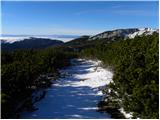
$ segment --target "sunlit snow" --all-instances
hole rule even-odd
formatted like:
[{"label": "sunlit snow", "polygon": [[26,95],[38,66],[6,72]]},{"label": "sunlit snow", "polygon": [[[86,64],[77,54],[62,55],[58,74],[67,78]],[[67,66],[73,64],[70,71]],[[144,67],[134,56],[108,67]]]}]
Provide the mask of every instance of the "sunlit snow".
[{"label": "sunlit snow", "polygon": [[77,59],[79,60],[76,59],[72,60],[72,66],[62,70],[61,71],[62,74],[65,74],[65,77],[62,77],[57,80],[53,82],[52,87],[47,89],[47,93],[44,99],[34,104],[38,109],[37,111],[31,112],[23,112],[21,116],[21,118],[49,118],[55,118],[59,119],[72,118],[77,119],[75,118],[88,119],[99,119],[110,118],[110,115],[106,113],[97,112],[97,103],[102,99],[102,95],[101,88],[106,85],[110,83],[112,80],[112,76],[113,76],[112,72],[101,67],[98,65],[102,62],[98,61],[96,61]]},{"label": "sunlit snow", "polygon": [[154,31],[155,33],[156,30],[149,28],[139,28],[139,31],[135,32],[131,34],[126,35],[130,38],[135,38],[136,36],[140,36],[144,34],[145,32],[145,35],[152,35]]}]

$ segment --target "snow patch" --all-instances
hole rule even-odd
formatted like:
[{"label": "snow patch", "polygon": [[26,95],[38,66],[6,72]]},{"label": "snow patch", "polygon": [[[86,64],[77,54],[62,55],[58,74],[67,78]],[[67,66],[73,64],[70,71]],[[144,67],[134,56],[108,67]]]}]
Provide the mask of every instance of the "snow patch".
[{"label": "snow patch", "polygon": [[123,108],[121,108],[119,109],[121,113],[126,117],[124,118],[131,119],[132,119],[132,116],[133,118],[131,111],[130,113],[126,113]]},{"label": "snow patch", "polygon": [[52,87],[47,89],[46,95],[45,98],[38,102],[33,105],[39,110],[32,112],[23,112],[21,116],[21,118],[30,118],[35,119],[39,118],[43,119],[61,119],[72,118],[77,119],[75,118],[88,119],[104,119],[111,118],[109,114],[97,112],[97,104],[101,99],[102,101],[103,94],[101,90],[102,90],[103,86],[105,86],[111,82],[112,80],[113,73],[110,71],[101,67],[101,65],[100,67],[101,61],[96,61],[80,59],[74,59],[71,61],[72,65],[72,66],[65,69],[61,70],[60,71],[61,74],[66,75],[53,82]]},{"label": "snow patch", "polygon": [[131,40],[131,38],[135,38],[137,36],[141,36],[143,34],[148,35],[152,35],[154,31],[155,32],[157,31],[150,28],[139,28],[139,31],[135,32],[131,34],[128,34],[128,36]]}]

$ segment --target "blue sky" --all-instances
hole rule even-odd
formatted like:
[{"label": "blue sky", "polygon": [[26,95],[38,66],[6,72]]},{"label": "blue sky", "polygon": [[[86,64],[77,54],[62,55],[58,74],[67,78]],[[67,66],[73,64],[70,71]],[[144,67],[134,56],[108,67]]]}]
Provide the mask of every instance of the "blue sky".
[{"label": "blue sky", "polygon": [[140,2],[136,1],[132,2],[119,2],[121,1],[113,2],[102,1],[100,2],[52,2],[41,2],[35,2],[31,1],[25,2],[7,1],[3,1],[1,5],[2,11],[1,9],[2,23],[2,34],[19,34],[42,35],[61,34],[65,34],[83,35],[87,34],[89,35],[99,33],[108,30],[116,29],[121,28],[126,28],[145,27],[158,28],[158,2],[154,1],[147,2]]}]

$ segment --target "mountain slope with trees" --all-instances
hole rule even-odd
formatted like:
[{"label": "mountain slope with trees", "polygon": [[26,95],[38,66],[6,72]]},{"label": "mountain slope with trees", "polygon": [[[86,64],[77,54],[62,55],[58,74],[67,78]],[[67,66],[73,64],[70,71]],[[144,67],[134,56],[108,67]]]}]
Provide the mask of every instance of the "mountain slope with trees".
[{"label": "mountain slope with trees", "polygon": [[55,48],[50,47],[52,48],[48,48],[41,50],[19,50],[12,52],[8,52],[2,51],[1,57],[2,61],[1,70],[1,79],[2,77],[1,84],[2,82],[1,89],[1,99],[2,101],[1,106],[2,110],[1,112],[2,118],[17,118],[17,116],[21,110],[25,108],[33,110],[32,105],[33,107],[32,98],[32,93],[37,90],[47,87],[51,84],[51,81],[48,79],[48,74],[52,74],[50,76],[52,76],[54,80],[58,75],[58,69],[69,65],[70,64],[69,60],[74,57],[76,57],[76,55],[75,54],[71,52],[67,52],[65,48],[61,47],[53,47]]},{"label": "mountain slope with trees", "polygon": [[135,39],[130,39],[121,41],[113,42],[109,44],[104,44],[98,45],[94,48],[87,48],[82,51],[81,54],[84,57],[88,57],[92,59],[94,58],[99,59],[103,61],[104,65],[109,66],[113,69],[114,72],[113,81],[111,84],[104,89],[104,92],[107,96],[108,101],[111,101],[107,103],[104,104],[112,104],[112,107],[118,109],[122,107],[128,112],[132,112],[133,114],[133,118],[138,118],[136,117],[143,118],[158,118],[159,114],[159,61],[159,52],[158,47],[159,41],[159,37],[157,33],[155,33],[152,35],[137,37],[133,38]]}]

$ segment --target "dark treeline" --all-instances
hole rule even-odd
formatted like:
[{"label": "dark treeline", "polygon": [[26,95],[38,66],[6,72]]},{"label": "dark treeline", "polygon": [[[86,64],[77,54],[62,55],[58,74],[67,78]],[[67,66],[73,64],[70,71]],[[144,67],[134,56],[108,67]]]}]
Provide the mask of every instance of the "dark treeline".
[{"label": "dark treeline", "polygon": [[42,81],[44,81],[44,78],[38,80],[39,76],[47,74],[47,73],[58,74],[58,69],[69,65],[70,64],[69,59],[70,59],[77,56],[72,52],[67,52],[66,48],[62,47],[55,47],[53,48],[48,48],[40,50],[19,50],[12,52],[8,52],[2,51],[1,56],[1,64],[2,62],[1,69],[1,106],[2,110],[1,112],[2,118],[16,118],[17,108],[18,105],[29,98],[28,103],[32,101],[31,96],[34,90],[39,89],[37,88],[41,87]]},{"label": "dark treeline", "polygon": [[159,38],[157,33],[154,34],[146,36],[136,37],[132,39],[117,41],[107,44],[98,44],[94,47],[90,48],[87,48],[81,52],[81,57],[94,58],[99,59],[103,61],[104,65],[111,66],[114,73],[113,82],[109,84],[103,92],[108,96],[108,105],[112,105],[113,108],[118,108],[122,107],[128,112],[133,112],[133,118],[158,118],[159,114],[159,58],[159,50],[158,46],[159,42]]}]

